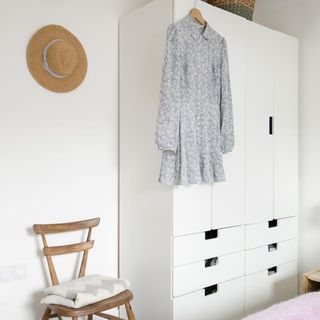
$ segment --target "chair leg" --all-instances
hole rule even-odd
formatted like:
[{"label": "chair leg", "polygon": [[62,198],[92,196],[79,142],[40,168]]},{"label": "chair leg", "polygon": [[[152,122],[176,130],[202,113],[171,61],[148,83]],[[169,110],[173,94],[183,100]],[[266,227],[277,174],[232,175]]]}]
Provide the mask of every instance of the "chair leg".
[{"label": "chair leg", "polygon": [[48,308],[47,307],[43,315],[42,320],[49,320],[50,318],[51,312],[52,311]]},{"label": "chair leg", "polygon": [[93,320],[93,315],[88,315],[88,320]]},{"label": "chair leg", "polygon": [[125,303],[126,312],[127,314],[128,320],[135,320],[135,318],[130,302],[126,302],[128,303]]}]

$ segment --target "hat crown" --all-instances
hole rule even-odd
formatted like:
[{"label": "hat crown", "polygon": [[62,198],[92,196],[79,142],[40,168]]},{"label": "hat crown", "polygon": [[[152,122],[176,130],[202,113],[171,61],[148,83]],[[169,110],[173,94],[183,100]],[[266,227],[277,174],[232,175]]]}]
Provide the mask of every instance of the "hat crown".
[{"label": "hat crown", "polygon": [[60,76],[65,77],[69,76],[73,72],[75,68],[78,63],[78,56],[77,52],[74,47],[64,40],[57,39],[57,41],[53,41],[48,48],[46,52],[46,60],[49,67],[51,71]]}]

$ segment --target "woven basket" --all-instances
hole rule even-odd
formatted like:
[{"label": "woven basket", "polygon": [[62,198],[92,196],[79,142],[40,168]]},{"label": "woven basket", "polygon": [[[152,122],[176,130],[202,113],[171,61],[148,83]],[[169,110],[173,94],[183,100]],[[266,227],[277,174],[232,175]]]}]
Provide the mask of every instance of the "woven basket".
[{"label": "woven basket", "polygon": [[203,0],[206,2],[212,5],[228,11],[246,18],[246,19],[251,20],[252,20],[255,3],[255,0]]}]

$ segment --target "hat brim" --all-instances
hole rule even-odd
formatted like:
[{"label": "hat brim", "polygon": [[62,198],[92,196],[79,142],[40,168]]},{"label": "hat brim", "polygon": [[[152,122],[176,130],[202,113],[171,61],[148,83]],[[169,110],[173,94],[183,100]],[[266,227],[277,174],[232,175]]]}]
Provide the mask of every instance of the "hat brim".
[{"label": "hat brim", "polygon": [[[83,81],[87,72],[87,59],[86,54],[79,40],[70,32],[61,26],[57,25],[48,25],[38,30],[32,37],[29,42],[27,50],[27,62],[29,70],[33,77],[40,85],[49,90],[62,93],[71,91],[77,88]],[[65,78],[61,79],[56,78],[51,75],[44,69],[43,62],[43,51],[47,44],[56,39],[66,40],[76,51],[78,55],[78,62],[71,74]]]}]

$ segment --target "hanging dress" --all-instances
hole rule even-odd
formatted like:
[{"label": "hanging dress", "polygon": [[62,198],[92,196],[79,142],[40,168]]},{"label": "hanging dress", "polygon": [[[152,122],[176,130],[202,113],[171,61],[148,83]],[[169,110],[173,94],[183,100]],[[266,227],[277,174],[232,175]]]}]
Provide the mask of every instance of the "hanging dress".
[{"label": "hanging dress", "polygon": [[200,24],[189,15],[187,17],[168,27],[166,48],[160,92],[160,100],[156,130],[156,144],[162,152],[162,157],[159,181],[164,184],[175,185],[186,185],[218,182],[225,181],[225,175],[223,165],[223,154],[231,152],[234,146],[234,137],[233,118],[227,47],[225,39],[212,29],[208,24],[203,28],[199,28]]}]

